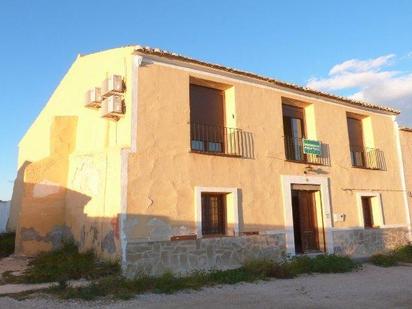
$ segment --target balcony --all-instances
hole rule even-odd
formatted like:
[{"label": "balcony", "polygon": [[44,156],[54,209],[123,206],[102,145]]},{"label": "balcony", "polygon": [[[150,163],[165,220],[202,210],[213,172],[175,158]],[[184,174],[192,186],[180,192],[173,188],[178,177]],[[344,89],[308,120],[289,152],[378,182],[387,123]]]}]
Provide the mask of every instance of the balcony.
[{"label": "balcony", "polygon": [[244,131],[240,129],[221,126],[203,124],[191,122],[190,124],[191,128],[191,151],[193,152],[217,155],[237,157],[248,158],[253,158],[253,137],[252,133]]},{"label": "balcony", "polygon": [[304,152],[303,138],[299,138],[290,136],[284,136],[285,152],[286,160],[300,163],[304,163],[318,165],[330,166],[330,162],[329,147],[327,144],[321,143],[321,151],[320,155],[310,154]]},{"label": "balcony", "polygon": [[386,170],[386,164],[383,151],[373,148],[367,148],[361,147],[351,146],[350,150],[350,154],[353,167],[377,170]]}]

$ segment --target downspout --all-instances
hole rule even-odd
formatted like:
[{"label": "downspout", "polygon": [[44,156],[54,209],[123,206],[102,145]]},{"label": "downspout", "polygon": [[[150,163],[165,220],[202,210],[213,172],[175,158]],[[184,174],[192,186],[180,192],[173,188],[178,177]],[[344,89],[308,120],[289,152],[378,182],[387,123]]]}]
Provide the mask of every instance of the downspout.
[{"label": "downspout", "polygon": [[398,158],[399,163],[400,167],[401,186],[403,194],[404,205],[406,218],[406,222],[408,229],[408,240],[412,242],[411,221],[408,199],[406,184],[406,180],[404,170],[403,158],[401,144],[400,139],[399,126],[395,119],[395,116],[393,116],[393,120],[395,125],[395,131],[397,148]]},{"label": "downspout", "polygon": [[130,148],[121,148],[121,167],[120,178],[121,192],[120,227],[121,260],[121,267],[124,273],[126,271],[127,263],[127,257],[126,259],[128,236],[126,232],[128,192],[128,158],[131,153],[136,153],[137,149],[137,133],[138,99],[138,71],[143,59],[143,56],[133,55],[132,58],[131,69],[132,67],[131,76],[131,135]]}]

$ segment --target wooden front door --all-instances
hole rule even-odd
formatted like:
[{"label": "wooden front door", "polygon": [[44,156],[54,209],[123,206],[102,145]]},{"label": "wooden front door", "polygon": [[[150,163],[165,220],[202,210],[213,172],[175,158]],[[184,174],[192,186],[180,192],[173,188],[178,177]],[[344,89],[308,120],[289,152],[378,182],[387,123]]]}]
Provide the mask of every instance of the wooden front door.
[{"label": "wooden front door", "polygon": [[292,201],[293,215],[294,227],[295,245],[296,253],[304,253],[316,251],[320,251],[319,238],[319,232],[317,220],[316,205],[315,200],[314,191],[297,190],[292,190]]}]

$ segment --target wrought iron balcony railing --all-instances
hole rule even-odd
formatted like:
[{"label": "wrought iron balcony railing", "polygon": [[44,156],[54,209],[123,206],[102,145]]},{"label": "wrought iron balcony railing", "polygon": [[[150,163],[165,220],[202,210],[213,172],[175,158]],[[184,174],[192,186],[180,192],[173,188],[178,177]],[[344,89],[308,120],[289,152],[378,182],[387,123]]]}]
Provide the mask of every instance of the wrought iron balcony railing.
[{"label": "wrought iron balcony railing", "polygon": [[355,146],[350,146],[350,154],[353,168],[354,167],[379,170],[386,170],[386,164],[383,151],[373,148],[367,148]]},{"label": "wrought iron balcony railing", "polygon": [[213,125],[203,124],[191,122],[191,150],[194,152],[241,157],[248,158],[253,158],[253,135],[249,132],[244,131],[240,129]]},{"label": "wrought iron balcony railing", "polygon": [[303,138],[299,138],[290,136],[284,136],[285,152],[286,160],[294,161],[299,162],[311,164],[330,166],[330,160],[329,147],[327,144],[321,143],[321,151],[320,155],[308,154],[304,153]]}]

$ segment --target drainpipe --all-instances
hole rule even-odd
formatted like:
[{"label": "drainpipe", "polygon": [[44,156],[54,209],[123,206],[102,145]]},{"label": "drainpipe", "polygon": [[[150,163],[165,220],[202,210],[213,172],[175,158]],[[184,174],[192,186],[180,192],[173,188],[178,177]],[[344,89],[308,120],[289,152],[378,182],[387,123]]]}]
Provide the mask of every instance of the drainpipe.
[{"label": "drainpipe", "polygon": [[408,198],[404,168],[402,151],[400,139],[399,126],[395,119],[396,119],[394,115],[393,118],[394,123],[395,127],[395,131],[396,141],[397,150],[399,165],[401,181],[401,186],[403,194],[404,205],[406,217],[406,221],[408,228],[408,239],[410,243],[412,240],[411,224],[411,220],[409,208]]},{"label": "drainpipe", "polygon": [[120,223],[120,233],[121,255],[121,266],[124,273],[126,271],[127,263],[127,259],[126,259],[128,236],[125,230],[126,228],[127,213],[128,191],[128,158],[131,153],[136,153],[137,149],[137,126],[138,104],[138,71],[144,57],[137,55],[133,55],[131,65],[132,69],[131,76],[131,135],[130,148],[121,148],[121,169],[120,178],[121,191]]}]

